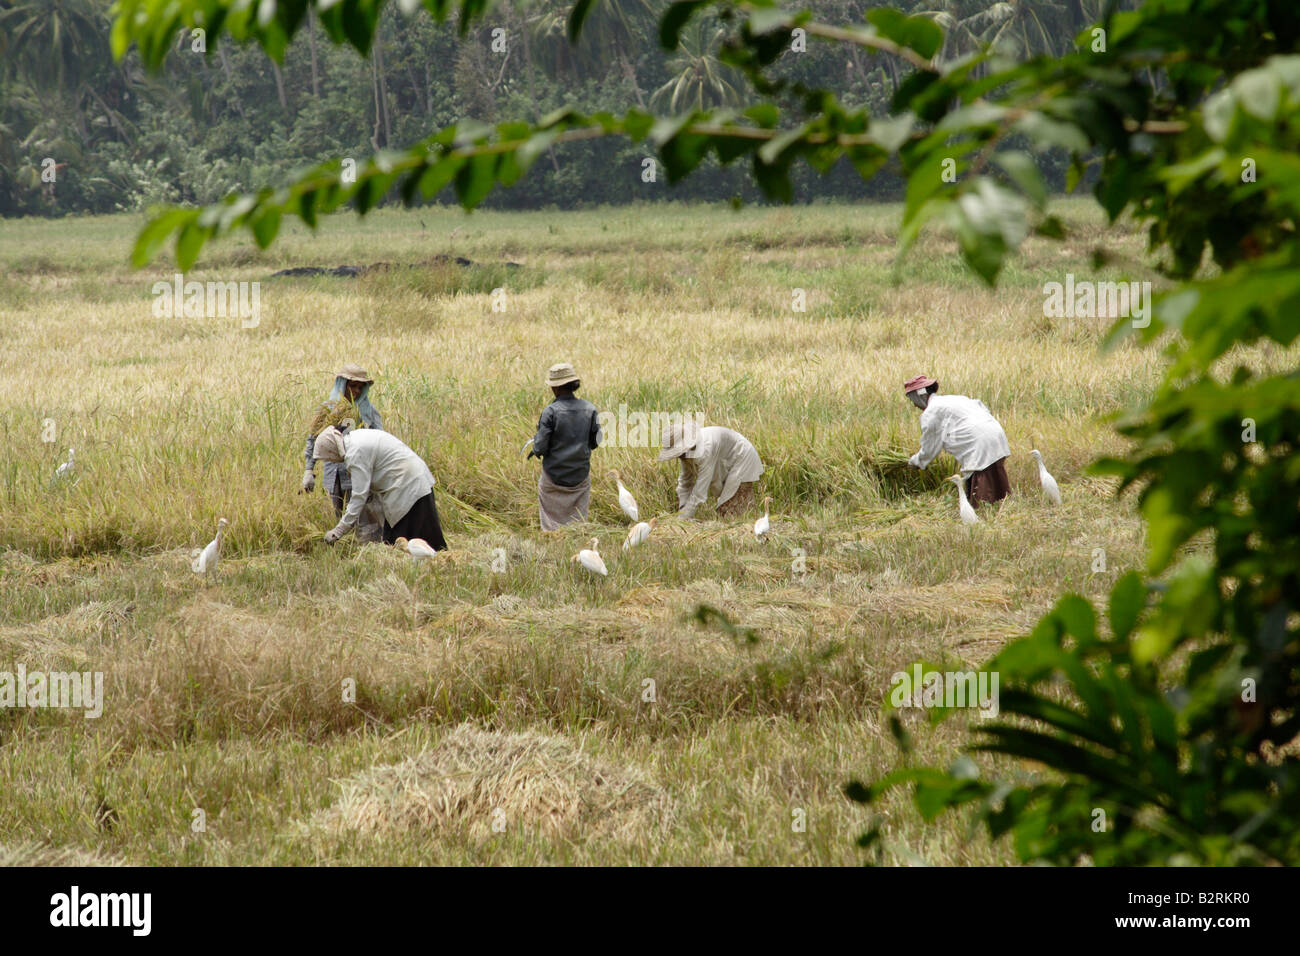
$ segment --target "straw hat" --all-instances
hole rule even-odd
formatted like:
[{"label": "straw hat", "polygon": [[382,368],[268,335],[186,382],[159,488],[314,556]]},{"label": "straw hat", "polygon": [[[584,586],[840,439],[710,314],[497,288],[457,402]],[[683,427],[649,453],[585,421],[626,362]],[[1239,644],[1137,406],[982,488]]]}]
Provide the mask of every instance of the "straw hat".
[{"label": "straw hat", "polygon": [[662,448],[656,459],[661,462],[680,457],[695,448],[699,440],[699,431],[694,421],[689,421],[679,425],[672,425],[665,429],[662,440]]},{"label": "straw hat", "polygon": [[336,374],[336,378],[343,378],[349,381],[359,382],[368,385],[373,384],[373,380],[367,374],[365,370],[356,364],[348,363],[343,366]]},{"label": "straw hat", "polygon": [[933,387],[937,389],[938,381],[925,375],[919,375],[907,381],[904,386],[905,393],[910,393],[919,389]]},{"label": "straw hat", "polygon": [[571,363],[558,363],[549,369],[545,384],[549,387],[558,387],[580,380]]}]

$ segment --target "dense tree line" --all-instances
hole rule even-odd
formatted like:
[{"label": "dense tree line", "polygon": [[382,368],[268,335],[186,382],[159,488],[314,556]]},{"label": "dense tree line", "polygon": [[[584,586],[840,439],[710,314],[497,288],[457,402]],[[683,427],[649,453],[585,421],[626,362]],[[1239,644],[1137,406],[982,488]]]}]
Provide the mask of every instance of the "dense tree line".
[{"label": "dense tree line", "polygon": [[[318,23],[276,63],[262,50],[180,33],[161,74],[144,71],[135,52],[115,64],[109,51],[110,0],[0,0],[0,215],[94,213],[142,209],[156,203],[210,203],[233,190],[255,190],[332,156],[363,158],[380,149],[402,147],[458,119],[537,118],[565,106],[589,113],[637,104],[662,114],[745,103],[745,83],[718,55],[724,31],[714,19],[694,20],[676,53],[665,55],[656,41],[656,24],[668,0],[599,0],[576,47],[567,43],[565,26],[572,0],[527,0],[504,4],[462,37],[455,27],[387,5],[370,60],[329,42]],[[646,149],[604,139],[558,147],[517,187],[492,196],[488,205],[527,208],[672,198],[758,200],[760,195],[742,169],[711,165],[675,188],[645,168]],[[1104,0],[1025,0],[1015,3],[968,0],[823,0],[817,10],[824,23],[860,24],[871,7],[892,6],[933,17],[948,33],[942,58],[956,58],[990,41],[1012,59],[1038,52],[1063,53],[1098,15]],[[838,90],[843,102],[886,113],[901,77],[897,59],[812,42],[783,56],[778,72],[796,83]],[[898,198],[902,180],[885,175],[866,183],[847,166],[822,179],[802,168],[795,183],[796,197]],[[1047,179],[1059,188],[1063,163]]]}]

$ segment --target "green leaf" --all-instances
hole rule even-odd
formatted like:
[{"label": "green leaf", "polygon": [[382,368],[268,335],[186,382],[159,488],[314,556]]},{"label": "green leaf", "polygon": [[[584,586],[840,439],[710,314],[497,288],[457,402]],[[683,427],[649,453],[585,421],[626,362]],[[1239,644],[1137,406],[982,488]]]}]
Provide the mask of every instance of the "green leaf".
[{"label": "green leaf", "polygon": [[526,170],[536,159],[552,145],[561,133],[560,128],[551,128],[537,133],[530,137],[516,152],[519,164]]},{"label": "green leaf", "polygon": [[281,210],[275,206],[271,206],[254,219],[252,226],[256,242],[260,248],[265,249],[271,245],[278,232],[281,220]]},{"label": "green leaf", "polygon": [[998,152],[993,155],[993,161],[1005,171],[1037,208],[1043,208],[1047,198],[1047,190],[1038,166],[1029,155],[1021,151],[1008,150]]},{"label": "green leaf", "polygon": [[873,119],[868,131],[873,141],[890,153],[896,153],[909,138],[915,126],[916,117],[910,113],[905,113],[899,116],[886,118]]},{"label": "green leaf", "polygon": [[431,198],[449,184],[466,162],[465,157],[446,155],[438,159],[426,168],[419,178],[419,189],[422,195],[427,199]]},{"label": "green leaf", "polygon": [[640,141],[649,133],[655,121],[654,117],[642,111],[633,109],[628,111],[624,120],[624,131],[627,136],[634,141]]},{"label": "green leaf", "polygon": [[941,28],[930,18],[918,16],[910,17],[892,8],[877,8],[868,11],[866,17],[880,35],[914,51],[927,60],[932,59],[943,45],[944,36]]},{"label": "green leaf", "polygon": [[844,788],[845,796],[853,802],[862,803],[870,803],[872,799],[872,795],[869,789],[857,780],[851,780]]},{"label": "green leaf", "polygon": [[1061,598],[1053,612],[1060,618],[1067,632],[1074,636],[1082,646],[1097,642],[1096,623],[1096,615],[1092,604],[1084,598],[1074,593]]},{"label": "green leaf", "polygon": [[1133,630],[1146,602],[1147,590],[1140,575],[1135,571],[1130,571],[1121,577],[1116,583],[1111,592],[1109,611],[1109,619],[1112,631],[1117,640],[1126,641]]},{"label": "green leaf", "polygon": [[596,0],[577,0],[569,16],[567,27],[568,40],[570,44],[576,43],[580,36],[584,24]]},{"label": "green leaf", "polygon": [[159,250],[172,233],[193,222],[199,216],[196,210],[172,209],[164,212],[148,222],[138,235],[132,251],[132,265],[137,268],[144,266],[151,262]]},{"label": "green leaf", "polygon": [[467,161],[456,174],[455,185],[457,196],[463,208],[471,211],[490,193],[494,181],[498,157],[494,154],[481,154],[469,157]]},{"label": "green leaf", "polygon": [[680,0],[671,4],[660,20],[659,37],[661,46],[668,51],[673,51],[677,49],[680,41],[680,34],[685,25],[698,9],[706,5],[706,0]]},{"label": "green leaf", "polygon": [[1012,131],[1023,133],[1042,148],[1058,147],[1074,153],[1084,153],[1092,146],[1087,136],[1074,124],[1051,118],[1039,112],[1029,112],[1012,125]]},{"label": "green leaf", "polygon": [[370,9],[359,3],[342,3],[341,21],[344,32],[351,44],[364,57],[368,56],[378,17],[378,9]]},{"label": "green leaf", "polygon": [[748,24],[750,31],[755,35],[761,35],[782,27],[789,21],[790,15],[784,10],[778,7],[767,7],[753,10],[749,15]]},{"label": "green leaf", "polygon": [[766,164],[772,164],[778,161],[789,147],[802,140],[807,135],[808,127],[804,125],[784,132],[765,143],[758,151],[759,158]]},{"label": "green leaf", "polygon": [[192,220],[183,226],[177,240],[176,253],[177,265],[182,273],[187,272],[197,259],[200,251],[207,237],[207,231]]}]

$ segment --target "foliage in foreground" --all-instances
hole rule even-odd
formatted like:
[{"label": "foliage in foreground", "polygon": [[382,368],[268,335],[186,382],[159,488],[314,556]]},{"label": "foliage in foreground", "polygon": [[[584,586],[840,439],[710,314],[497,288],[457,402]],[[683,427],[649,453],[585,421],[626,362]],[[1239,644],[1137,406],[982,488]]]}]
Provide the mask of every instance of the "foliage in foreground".
[{"label": "foliage in foreground", "polygon": [[[1044,235],[1060,234],[1061,223],[1040,214],[1047,193],[1033,154],[1001,147],[1011,138],[1071,151],[1077,177],[1089,161],[1099,166],[1095,196],[1113,220],[1126,212],[1150,223],[1149,240],[1178,284],[1159,304],[1143,340],[1173,331],[1167,379],[1146,405],[1119,424],[1136,445],[1127,457],[1095,465],[1138,490],[1151,544],[1147,580],[1126,575],[1111,594],[1109,635],[1100,632],[1088,602],[1068,596],[1036,629],[989,664],[1004,677],[1003,710],[1018,719],[982,727],[981,750],[1021,757],[1059,772],[1027,783],[982,779],[972,760],[947,769],[911,768],[849,793],[862,801],[907,782],[927,816],[974,803],[990,833],[1014,832],[1020,857],[1058,862],[1295,862],[1300,834],[1286,824],[1300,807],[1300,759],[1283,749],[1296,737],[1300,658],[1295,595],[1300,593],[1300,461],[1292,453],[1300,412],[1300,378],[1216,373],[1235,345],[1266,340],[1289,346],[1300,332],[1299,154],[1300,57],[1290,56],[1300,32],[1300,13],[1286,5],[1240,0],[1153,0],[1134,13],[1109,13],[1070,55],[1006,67],[989,50],[940,63],[944,32],[930,19],[874,9],[861,29],[832,28],[764,1],[693,0],[671,4],[660,22],[660,41],[671,52],[692,18],[714,12],[729,28],[725,59],[746,76],[759,98],[749,109],[657,118],[641,110],[588,116],[562,110],[539,123],[459,124],[404,152],[379,155],[345,187],[335,166],[323,166],[292,184],[198,210],[168,211],[141,232],[136,259],[146,263],[174,233],[182,269],[193,262],[207,239],[246,227],[263,247],[272,243],[285,212],[308,221],[350,202],[362,214],[396,184],[408,201],[452,184],[465,207],[474,208],[498,184],[511,185],[551,144],[617,135],[653,142],[672,180],[688,177],[710,153],[725,164],[748,156],[757,184],[772,198],[790,198],[790,170],[798,159],[823,172],[845,157],[867,179],[897,159],[909,178],[901,239],[905,248],[928,220],[941,216],[955,231],[968,264],[990,283],[1033,224]],[[784,85],[767,75],[798,27],[810,37],[887,53],[913,66],[885,118],[845,107],[831,91]],[[124,1],[113,36],[116,55],[139,42],[146,63],[158,63],[176,26],[203,21],[280,54],[304,19],[306,0],[277,4],[265,20],[229,0],[195,0],[169,5]],[[367,50],[377,13],[368,0],[342,1],[319,13],[333,39]],[[426,0],[439,19],[458,8],[465,24],[484,13],[483,0]],[[575,36],[593,3],[579,0],[570,23]],[[1219,271],[1199,279],[1207,249]],[[1207,551],[1179,559],[1189,543]]]}]

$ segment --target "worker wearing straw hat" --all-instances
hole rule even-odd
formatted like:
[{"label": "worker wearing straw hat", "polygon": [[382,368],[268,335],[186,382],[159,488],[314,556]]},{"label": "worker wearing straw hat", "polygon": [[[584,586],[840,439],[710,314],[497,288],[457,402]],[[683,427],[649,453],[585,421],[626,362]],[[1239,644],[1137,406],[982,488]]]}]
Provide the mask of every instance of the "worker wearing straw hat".
[{"label": "worker wearing straw hat", "polygon": [[937,395],[938,381],[922,374],[906,382],[903,387],[909,400],[922,410],[921,419],[922,438],[921,449],[909,460],[909,464],[919,469],[926,468],[942,450],[956,458],[965,481],[967,497],[973,504],[998,502],[1011,492],[1004,462],[1011,452],[1004,430],[981,401],[960,395]]},{"label": "worker wearing straw hat", "polygon": [[538,484],[540,526],[543,531],[553,531],[566,524],[587,519],[590,499],[590,455],[602,439],[596,406],[574,394],[582,383],[571,363],[558,363],[548,370],[545,383],[552,391],[555,399],[543,410],[528,458],[537,457],[543,462]]},{"label": "worker wearing straw hat", "polygon": [[[382,418],[369,399],[369,391],[374,381],[359,364],[347,363],[337,372],[329,397],[318,409],[309,428],[305,451],[305,469],[302,479],[303,492],[310,493],[315,490],[315,467],[314,444],[317,435],[328,425],[336,425],[345,433],[354,428],[382,429]],[[351,493],[351,481],[347,469],[339,463],[325,461],[322,468],[324,490],[330,496],[337,517],[342,515]],[[357,536],[361,541],[380,541],[382,534],[383,515],[377,503],[367,503],[358,520]]]},{"label": "worker wearing straw hat", "polygon": [[374,498],[382,509],[384,543],[393,544],[400,536],[410,540],[423,539],[436,551],[448,549],[441,529],[433,492],[435,481],[425,462],[411,449],[393,435],[378,429],[362,429],[345,434],[331,425],[315,437],[314,457],[327,462],[340,463],[349,471],[353,492],[348,507],[335,527],[325,534],[325,542],[333,544],[355,527],[367,498]]},{"label": "worker wearing straw hat", "polygon": [[754,446],[739,432],[720,426],[699,427],[693,419],[679,424],[671,424],[664,430],[658,462],[680,459],[680,474],[677,489],[679,517],[690,520],[711,494],[716,496],[719,516],[741,515],[754,504],[756,483],[765,469]]}]

